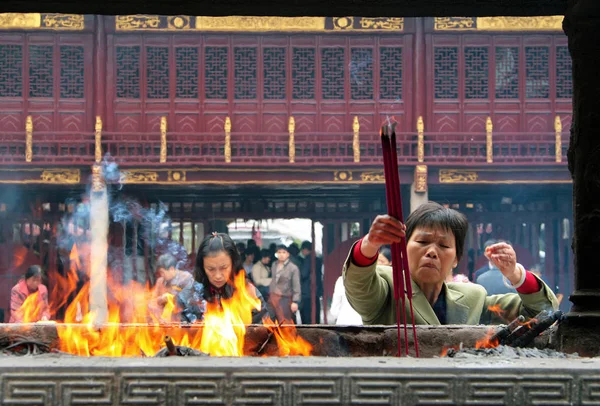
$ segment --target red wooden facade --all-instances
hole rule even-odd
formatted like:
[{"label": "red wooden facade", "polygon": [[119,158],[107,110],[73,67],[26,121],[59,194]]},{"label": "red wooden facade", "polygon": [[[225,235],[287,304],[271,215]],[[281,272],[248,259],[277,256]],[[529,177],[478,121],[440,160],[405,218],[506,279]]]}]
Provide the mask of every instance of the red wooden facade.
[{"label": "red wooden facade", "polygon": [[[358,223],[360,232],[366,232],[373,216],[385,210],[378,128],[390,120],[397,120],[401,184],[413,183],[415,165],[427,165],[426,184],[431,198],[464,210],[475,228],[466,248],[474,257],[461,262],[462,270],[475,266],[485,233],[476,233],[476,225],[488,226],[530,252],[532,263],[544,262],[547,280],[560,292],[570,292],[572,264],[568,243],[572,214],[566,156],[571,115],[571,63],[564,34],[559,31],[522,31],[439,30],[432,19],[404,19],[401,28],[382,30],[341,30],[328,18],[325,29],[301,32],[178,31],[157,17],[158,25],[123,31],[114,17],[87,16],[80,30],[0,30],[0,241],[4,244],[15,239],[30,251],[56,260],[56,239],[43,244],[44,233],[37,235],[37,247],[25,230],[33,224],[47,231],[58,228],[69,206],[65,200],[73,188],[83,189],[95,158],[97,134],[102,151],[127,170],[120,179],[132,194],[150,204],[161,200],[171,205],[170,216],[179,227],[172,238],[190,247],[197,247],[198,234],[185,241],[182,224],[207,231],[215,228],[216,219],[308,217],[325,225],[325,255],[335,262],[336,248],[350,237],[351,223]],[[9,286],[20,273],[2,273],[13,265],[0,263],[0,286]],[[340,268],[325,273],[330,293]],[[423,132],[418,130],[418,118],[423,117]],[[102,130],[95,129],[97,116],[102,122]],[[406,185],[403,190],[406,201],[411,192]],[[507,196],[516,201],[498,205]],[[123,245],[134,238],[126,233]]]}]

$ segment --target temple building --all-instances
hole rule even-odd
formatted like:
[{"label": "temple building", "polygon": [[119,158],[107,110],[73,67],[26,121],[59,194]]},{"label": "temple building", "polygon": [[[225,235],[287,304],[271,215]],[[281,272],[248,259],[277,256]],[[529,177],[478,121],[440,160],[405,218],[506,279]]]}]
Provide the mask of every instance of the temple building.
[{"label": "temple building", "polygon": [[[467,214],[471,227],[459,273],[470,274],[483,264],[482,249],[487,238],[510,239],[525,266],[536,267],[555,292],[566,295],[573,291],[573,255],[570,249],[573,226],[572,184],[566,157],[572,113],[572,72],[567,40],[561,26],[563,17],[493,17],[377,18],[351,17],[214,17],[127,15],[113,17],[67,14],[0,14],[0,278],[0,309],[7,310],[10,289],[21,275],[22,264],[38,259],[50,269],[63,269],[71,249],[61,245],[60,230],[71,227],[86,234],[86,222],[64,222],[75,216],[89,186],[92,166],[97,162],[114,171],[105,175],[117,195],[137,201],[144,210],[158,212],[163,202],[170,218],[165,233],[193,255],[205,232],[226,230],[226,224],[237,219],[308,218],[323,225],[325,299],[330,296],[351,243],[366,232],[375,215],[386,212],[380,133],[381,125],[395,121],[405,216],[419,203],[432,199]],[[111,244],[123,247],[123,258],[137,275],[137,257],[150,280],[152,247],[137,242],[145,232],[141,219],[132,214],[111,223]]]}]

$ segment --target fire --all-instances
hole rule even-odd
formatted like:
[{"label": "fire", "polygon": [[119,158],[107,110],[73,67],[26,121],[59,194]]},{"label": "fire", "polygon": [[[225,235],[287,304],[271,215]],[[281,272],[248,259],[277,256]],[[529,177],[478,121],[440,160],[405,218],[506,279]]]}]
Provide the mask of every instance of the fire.
[{"label": "fire", "polygon": [[[182,328],[177,324],[165,324],[171,320],[171,316],[177,308],[175,297],[170,294],[160,316],[163,324],[158,324],[157,316],[153,316],[148,306],[152,303],[152,293],[150,288],[134,283],[124,286],[109,279],[110,294],[108,322],[100,328],[95,324],[95,314],[89,310],[90,284],[86,283],[66,309],[64,323],[57,324],[61,351],[82,356],[99,356],[128,357],[152,356],[164,346],[165,335],[169,335],[177,345],[189,347],[216,356],[245,356],[244,350],[246,326],[252,322],[252,310],[260,310],[261,303],[252,289],[247,288],[245,274],[241,271],[234,280],[234,295],[229,299],[222,299],[220,305],[208,303],[203,323]],[[280,327],[276,325],[267,317],[264,322],[277,341],[280,355],[310,355],[312,348],[310,344],[297,335],[294,325]]]},{"label": "fire", "polygon": [[234,281],[235,291],[231,299],[222,299],[220,305],[213,303],[207,303],[207,311],[204,318],[204,325],[201,342],[200,351],[218,356],[243,356],[244,341],[246,326],[252,322],[252,309],[260,310],[261,303],[254,293],[248,291],[244,272],[239,272]]},{"label": "fire", "polygon": [[488,306],[488,310],[495,314],[499,317],[503,319],[504,319],[505,315],[505,311],[503,310],[499,304],[495,304],[497,305]]},{"label": "fire", "polygon": [[78,270],[82,269],[80,261],[78,249],[76,244],[73,244],[73,246],[69,256],[69,269],[64,277],[57,272],[51,272],[49,276],[52,282],[52,287],[49,294],[50,304],[50,312],[55,315],[67,302],[71,296],[76,290],[79,279],[77,272]]},{"label": "fire", "polygon": [[39,296],[39,292],[35,292],[27,297],[17,312],[21,314],[23,323],[32,323],[41,320],[44,309],[44,305]]},{"label": "fire", "polygon": [[494,348],[498,347],[499,343],[497,339],[492,339],[495,334],[495,329],[491,328],[486,332],[486,336],[485,337],[481,339],[476,341],[475,346],[476,349],[489,348]]},{"label": "fire", "polygon": [[263,320],[264,325],[272,332],[276,339],[278,346],[280,356],[290,356],[301,355],[306,356],[310,355],[312,348],[311,344],[298,335],[293,323],[291,322],[284,325],[279,325],[275,323],[268,317]]}]

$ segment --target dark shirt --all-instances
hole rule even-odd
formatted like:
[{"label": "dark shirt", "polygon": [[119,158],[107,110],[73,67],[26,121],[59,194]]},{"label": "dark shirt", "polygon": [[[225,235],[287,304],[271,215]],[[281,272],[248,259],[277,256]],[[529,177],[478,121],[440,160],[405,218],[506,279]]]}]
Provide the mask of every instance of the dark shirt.
[{"label": "dark shirt", "polygon": [[447,316],[446,318],[447,312],[446,307],[445,290],[442,288],[436,302],[435,303],[432,308],[439,321],[441,325],[445,325],[447,321]]}]

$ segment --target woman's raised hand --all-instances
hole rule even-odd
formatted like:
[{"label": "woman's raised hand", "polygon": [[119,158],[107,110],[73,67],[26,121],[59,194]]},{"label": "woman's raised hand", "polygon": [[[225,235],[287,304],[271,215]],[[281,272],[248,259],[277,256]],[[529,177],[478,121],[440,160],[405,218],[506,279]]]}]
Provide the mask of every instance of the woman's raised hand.
[{"label": "woman's raised hand", "polygon": [[381,246],[400,242],[403,237],[405,237],[406,227],[405,225],[395,218],[388,215],[379,215],[374,220],[367,235],[363,239],[361,246],[361,253],[366,257],[370,258],[375,256]]}]

